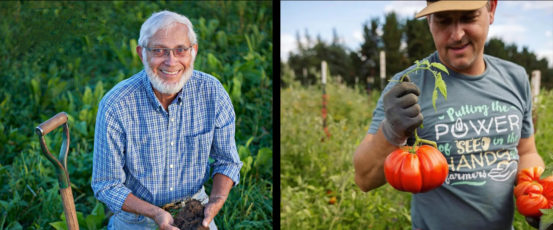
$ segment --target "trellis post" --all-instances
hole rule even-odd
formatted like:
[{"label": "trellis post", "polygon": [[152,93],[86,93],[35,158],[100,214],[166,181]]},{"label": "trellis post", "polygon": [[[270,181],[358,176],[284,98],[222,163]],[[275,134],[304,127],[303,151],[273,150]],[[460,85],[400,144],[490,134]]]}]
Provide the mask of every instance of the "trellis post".
[{"label": "trellis post", "polygon": [[383,90],[385,85],[386,71],[386,58],[385,51],[380,51],[380,89]]},{"label": "trellis post", "polygon": [[321,66],[322,87],[322,111],[323,125],[323,129],[325,133],[327,138],[330,138],[331,134],[328,130],[327,123],[327,109],[326,107],[328,98],[326,92],[326,81],[327,65],[326,61],[322,61]]},{"label": "trellis post", "polygon": [[532,117],[534,128],[534,134],[537,130],[538,115],[537,112],[538,102],[538,97],[540,90],[541,73],[540,70],[533,70],[531,74],[531,85],[532,105]]}]

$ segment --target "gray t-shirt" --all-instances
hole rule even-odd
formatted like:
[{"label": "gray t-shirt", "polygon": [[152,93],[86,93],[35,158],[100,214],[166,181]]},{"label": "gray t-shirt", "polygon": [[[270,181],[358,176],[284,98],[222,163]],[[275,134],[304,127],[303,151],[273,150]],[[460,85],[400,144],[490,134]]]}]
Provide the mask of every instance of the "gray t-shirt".
[{"label": "gray t-shirt", "polygon": [[[411,205],[412,224],[414,229],[511,229],[514,213],[513,190],[519,158],[516,148],[520,139],[533,136],[533,127],[531,113],[531,93],[527,74],[522,67],[513,63],[490,56],[484,55],[487,70],[480,76],[466,76],[448,69],[450,75],[441,73],[447,86],[447,101],[440,93],[436,104],[437,113],[432,106],[432,96],[435,81],[433,75],[427,70],[410,73],[410,78],[421,90],[419,101],[424,118],[423,127],[418,129],[418,134],[421,138],[436,141],[440,150],[444,155],[449,165],[449,175],[442,186],[430,191],[413,195]],[[380,123],[385,117],[381,97],[373,114],[373,118],[369,131],[372,134],[376,133]],[[426,58],[431,62],[439,62],[438,54],[435,52]],[[393,79],[398,80],[411,67],[395,75]],[[397,82],[390,82],[383,92],[387,91]]]}]

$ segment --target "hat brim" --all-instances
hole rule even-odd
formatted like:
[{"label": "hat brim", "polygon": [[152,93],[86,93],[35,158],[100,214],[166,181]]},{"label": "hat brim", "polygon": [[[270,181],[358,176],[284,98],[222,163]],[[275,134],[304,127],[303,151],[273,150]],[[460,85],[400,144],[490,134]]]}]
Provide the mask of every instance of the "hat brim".
[{"label": "hat brim", "polygon": [[488,1],[451,1],[443,0],[428,4],[423,10],[416,14],[415,18],[419,18],[424,16],[438,12],[449,11],[467,11],[479,9],[485,6]]}]

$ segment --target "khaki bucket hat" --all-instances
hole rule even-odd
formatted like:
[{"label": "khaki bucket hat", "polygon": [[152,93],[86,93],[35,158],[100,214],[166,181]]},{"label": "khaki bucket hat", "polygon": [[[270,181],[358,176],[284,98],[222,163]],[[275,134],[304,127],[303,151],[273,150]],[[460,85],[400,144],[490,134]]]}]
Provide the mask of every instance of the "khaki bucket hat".
[{"label": "khaki bucket hat", "polygon": [[438,12],[449,11],[469,11],[478,9],[485,6],[488,0],[474,1],[469,1],[447,0],[427,0],[427,6],[423,10],[416,14],[416,18],[422,17],[431,14]]}]

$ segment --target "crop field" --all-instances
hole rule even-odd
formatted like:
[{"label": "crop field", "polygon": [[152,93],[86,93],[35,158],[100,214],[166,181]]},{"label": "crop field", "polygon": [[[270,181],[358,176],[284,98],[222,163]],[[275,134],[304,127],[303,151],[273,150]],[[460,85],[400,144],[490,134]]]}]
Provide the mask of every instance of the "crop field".
[{"label": "crop field", "polygon": [[[273,19],[271,2],[123,2],[74,2],[68,1],[54,2],[2,1],[0,5],[0,118],[0,229],[64,229],[64,218],[58,183],[53,165],[42,154],[34,127],[63,110],[69,115],[70,145],[67,163],[75,203],[81,229],[105,229],[110,212],[94,196],[90,185],[96,114],[99,101],[116,83],[133,75],[142,69],[142,64],[135,51],[141,25],[152,13],[166,9],[186,15],[192,22],[198,38],[199,48],[195,69],[211,74],[221,82],[231,97],[236,113],[236,141],[241,159],[244,163],[239,184],[233,188],[223,208],[215,218],[220,229],[272,229],[272,195],[273,191],[272,158],[272,110],[272,43]],[[58,129],[45,136],[51,152],[56,156],[61,146],[61,133]],[[211,181],[206,188],[209,195]]]},{"label": "crop field", "polygon": [[[281,113],[281,225],[283,229],[411,229],[410,210],[410,193],[397,191],[387,184],[367,193],[362,192],[354,183],[354,170],[352,162],[353,153],[369,128],[372,114],[380,93],[373,90],[369,96],[363,89],[349,88],[332,80],[325,86],[328,97],[328,112],[327,123],[332,138],[326,138],[322,126],[323,121],[321,116],[322,96],[322,86],[302,86],[296,81],[292,81],[286,69],[282,75],[287,86],[281,89]],[[553,140],[553,91],[542,90],[539,98],[537,131],[535,135],[538,151],[546,163],[545,175],[551,175],[553,170],[553,148],[550,144]],[[515,211],[514,229],[532,229],[519,213]]]}]

